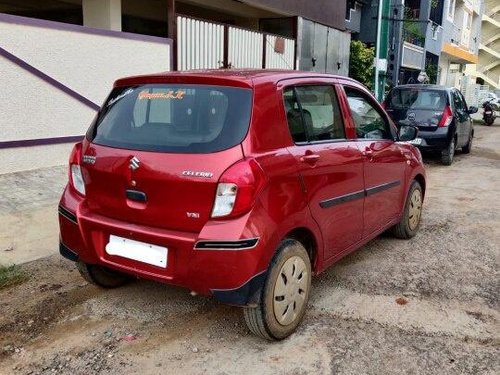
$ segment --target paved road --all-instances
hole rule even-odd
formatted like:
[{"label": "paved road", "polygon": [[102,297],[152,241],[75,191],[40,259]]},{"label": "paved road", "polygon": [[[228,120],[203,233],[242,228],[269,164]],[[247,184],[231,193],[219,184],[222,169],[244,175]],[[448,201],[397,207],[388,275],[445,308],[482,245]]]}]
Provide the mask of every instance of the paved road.
[{"label": "paved road", "polygon": [[70,262],[55,255],[23,266],[31,276],[29,282],[0,292],[0,374],[20,373],[107,374],[163,374],[167,373],[210,374],[500,374],[499,278],[500,218],[498,212],[500,197],[500,127],[476,126],[477,138],[471,155],[458,155],[452,167],[443,167],[434,159],[427,160],[428,187],[421,230],[412,241],[404,241],[382,236],[345,258],[314,280],[310,304],[305,320],[297,332],[286,341],[270,344],[250,335],[245,326],[239,309],[218,304],[210,299],[190,296],[186,290],[145,281],[140,281],[118,290],[104,291],[89,285],[81,279]]}]

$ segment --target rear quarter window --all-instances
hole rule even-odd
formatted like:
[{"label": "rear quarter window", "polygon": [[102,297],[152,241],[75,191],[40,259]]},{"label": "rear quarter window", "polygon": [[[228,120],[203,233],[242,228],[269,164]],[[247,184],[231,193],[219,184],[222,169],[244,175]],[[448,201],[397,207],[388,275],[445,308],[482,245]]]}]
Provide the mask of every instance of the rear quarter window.
[{"label": "rear quarter window", "polygon": [[252,90],[220,86],[148,84],[137,86],[115,88],[104,105],[87,136],[92,143],[113,147],[137,150],[179,153],[207,153],[221,151],[232,147],[240,143],[247,133],[251,114]]}]

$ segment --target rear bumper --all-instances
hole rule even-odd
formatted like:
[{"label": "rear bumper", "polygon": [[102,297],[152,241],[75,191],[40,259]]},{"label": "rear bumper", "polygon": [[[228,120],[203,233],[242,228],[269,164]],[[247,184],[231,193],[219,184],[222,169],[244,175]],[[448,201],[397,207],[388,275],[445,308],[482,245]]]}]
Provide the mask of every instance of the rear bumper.
[{"label": "rear bumper", "polygon": [[[70,260],[105,266],[139,277],[184,287],[203,295],[212,295],[222,303],[245,306],[253,305],[259,301],[261,288],[265,280],[267,268],[266,254],[270,251],[260,239],[262,235],[268,237],[265,233],[257,233],[258,224],[248,225],[249,215],[223,223],[216,223],[217,231],[209,230],[210,238],[205,237],[202,233],[189,233],[141,226],[94,214],[85,208],[83,200],[67,188],[61,200],[59,212],[60,236],[60,254]],[[107,254],[105,248],[111,234],[168,248],[167,268],[163,268],[118,256]],[[235,239],[228,239],[228,233],[235,234]],[[264,219],[262,225],[266,225]]]},{"label": "rear bumper", "polygon": [[422,139],[421,144],[416,146],[423,151],[440,151],[446,148],[451,140],[452,135],[453,131],[451,127],[438,127],[436,130],[432,131],[419,130],[418,137]]}]

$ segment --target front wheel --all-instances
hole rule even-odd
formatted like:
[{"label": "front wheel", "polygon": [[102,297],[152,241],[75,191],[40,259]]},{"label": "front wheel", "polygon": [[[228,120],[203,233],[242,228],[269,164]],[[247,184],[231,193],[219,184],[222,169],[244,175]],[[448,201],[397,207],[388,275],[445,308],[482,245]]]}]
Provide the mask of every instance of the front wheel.
[{"label": "front wheel", "polygon": [[392,228],[393,235],[398,238],[405,239],[409,239],[415,236],[419,228],[422,210],[423,196],[422,187],[417,181],[413,181],[409,191],[403,214],[401,221]]},{"label": "front wheel", "polygon": [[294,239],[286,239],[281,242],[268,270],[268,275],[262,291],[261,300],[258,306],[244,308],[244,317],[249,330],[256,335],[269,340],[281,340],[292,334],[302,320],[306,310],[311,286],[311,264],[309,256],[303,245]]}]

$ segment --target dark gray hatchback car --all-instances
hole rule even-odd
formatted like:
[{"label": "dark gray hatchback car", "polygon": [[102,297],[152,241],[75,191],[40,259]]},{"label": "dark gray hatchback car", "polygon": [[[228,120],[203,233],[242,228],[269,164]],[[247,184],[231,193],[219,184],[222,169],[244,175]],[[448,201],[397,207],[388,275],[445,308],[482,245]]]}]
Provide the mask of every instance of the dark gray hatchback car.
[{"label": "dark gray hatchback car", "polygon": [[470,153],[473,139],[474,131],[470,114],[477,112],[477,107],[468,107],[462,94],[458,89],[434,85],[413,84],[396,86],[388,94],[383,105],[398,127],[402,125],[413,125],[419,129],[419,135],[412,143],[423,151],[435,151],[440,153],[442,163],[449,166],[452,162],[456,150],[460,148],[463,153]]}]

